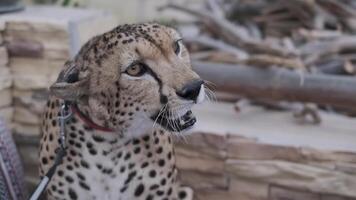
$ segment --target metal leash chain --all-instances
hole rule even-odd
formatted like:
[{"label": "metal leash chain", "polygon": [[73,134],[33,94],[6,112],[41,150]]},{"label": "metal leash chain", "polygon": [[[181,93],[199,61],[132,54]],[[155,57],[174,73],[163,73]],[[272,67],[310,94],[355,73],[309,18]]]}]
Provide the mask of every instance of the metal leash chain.
[{"label": "metal leash chain", "polygon": [[66,153],[66,141],[65,143],[66,138],[65,127],[65,123],[70,119],[71,119],[73,113],[72,112],[69,108],[68,103],[64,102],[61,107],[60,114],[61,116],[58,117],[60,128],[60,147],[56,149],[56,157],[54,163],[50,169],[48,171],[36,188],[36,189],[31,196],[29,200],[38,200],[41,196],[45,190],[49,182],[53,176],[56,170],[57,166],[61,164],[62,160]]}]

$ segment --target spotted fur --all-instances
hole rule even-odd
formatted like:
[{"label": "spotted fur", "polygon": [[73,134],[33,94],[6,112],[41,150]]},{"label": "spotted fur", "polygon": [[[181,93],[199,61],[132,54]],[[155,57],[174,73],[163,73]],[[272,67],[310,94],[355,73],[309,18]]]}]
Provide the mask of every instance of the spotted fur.
[{"label": "spotted fur", "polygon": [[[66,84],[81,83],[80,90],[74,90],[68,96],[74,97],[70,101],[76,102],[79,109],[98,125],[111,128],[115,132],[103,132],[91,128],[75,115],[64,125],[67,136],[66,142],[68,146],[63,162],[59,165],[55,174],[46,191],[49,200],[56,199],[93,199],[102,200],[106,199],[127,200],[135,199],[150,200],[156,199],[166,200],[193,199],[193,193],[191,189],[180,186],[177,176],[173,144],[173,133],[154,122],[151,117],[160,112],[164,108],[168,108],[176,116],[180,116],[192,107],[194,102],[178,97],[176,92],[189,82],[200,77],[192,71],[187,50],[182,46],[179,54],[175,53],[174,44],[180,38],[179,34],[171,28],[156,24],[135,24],[119,26],[108,32],[93,38],[84,45],[76,57],[66,63],[62,72],[59,76],[57,83]],[[58,119],[60,106],[63,101],[56,95],[52,95],[46,107],[43,119],[40,152],[40,174],[44,175],[53,163],[55,158],[55,152],[59,145],[59,124]],[[138,61],[146,64],[149,68],[146,74],[140,77],[131,77],[125,73],[127,67]]]}]

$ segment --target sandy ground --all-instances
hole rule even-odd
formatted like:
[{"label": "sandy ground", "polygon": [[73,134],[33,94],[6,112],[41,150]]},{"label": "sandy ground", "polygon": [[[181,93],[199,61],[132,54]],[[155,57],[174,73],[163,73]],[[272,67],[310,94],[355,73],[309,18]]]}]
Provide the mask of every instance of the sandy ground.
[{"label": "sandy ground", "polygon": [[194,112],[198,120],[196,127],[192,130],[202,131],[225,134],[225,133],[236,134],[251,138],[255,138],[262,142],[266,143],[282,145],[303,146],[329,150],[346,151],[352,151],[356,152],[356,118],[350,118],[337,114],[321,113],[322,121],[321,125],[312,125],[308,124],[304,125],[298,124],[294,118],[292,112],[276,111],[267,111],[260,107],[250,106],[238,114],[233,108],[233,104],[227,103],[204,103],[195,107]]}]

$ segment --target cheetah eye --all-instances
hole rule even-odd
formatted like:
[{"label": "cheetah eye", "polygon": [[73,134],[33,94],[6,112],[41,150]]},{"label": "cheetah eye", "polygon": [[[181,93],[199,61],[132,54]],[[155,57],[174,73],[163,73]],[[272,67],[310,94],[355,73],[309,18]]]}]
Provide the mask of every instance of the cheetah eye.
[{"label": "cheetah eye", "polygon": [[147,70],[147,69],[146,65],[145,65],[141,63],[137,63],[139,64],[135,64],[131,66],[126,69],[126,73],[131,76],[142,76]]},{"label": "cheetah eye", "polygon": [[178,40],[174,42],[173,47],[175,54],[178,55],[180,54],[181,48],[182,39],[178,39]]}]

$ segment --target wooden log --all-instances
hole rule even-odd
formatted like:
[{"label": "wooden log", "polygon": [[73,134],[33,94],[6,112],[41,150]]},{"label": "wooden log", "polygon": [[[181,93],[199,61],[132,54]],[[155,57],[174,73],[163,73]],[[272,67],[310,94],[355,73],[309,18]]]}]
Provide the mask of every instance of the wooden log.
[{"label": "wooden log", "polygon": [[255,68],[242,65],[237,65],[221,64],[195,61],[192,64],[195,71],[205,80],[213,82],[217,90],[236,93],[250,98],[309,102],[325,105],[331,105],[350,108],[356,108],[356,88],[353,86],[356,85],[356,79],[348,77],[334,75],[308,74],[301,75],[293,71],[283,69],[267,68],[268,69]]}]

